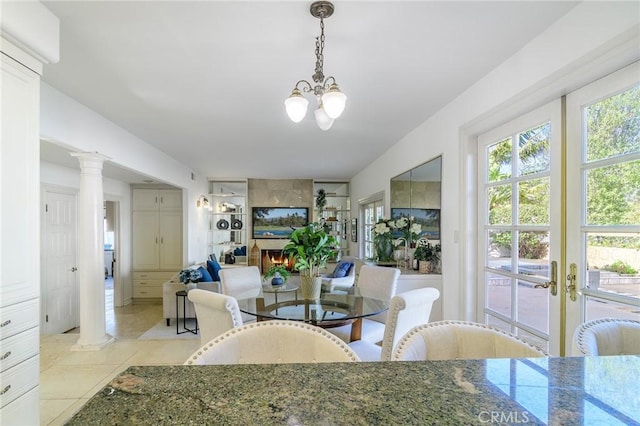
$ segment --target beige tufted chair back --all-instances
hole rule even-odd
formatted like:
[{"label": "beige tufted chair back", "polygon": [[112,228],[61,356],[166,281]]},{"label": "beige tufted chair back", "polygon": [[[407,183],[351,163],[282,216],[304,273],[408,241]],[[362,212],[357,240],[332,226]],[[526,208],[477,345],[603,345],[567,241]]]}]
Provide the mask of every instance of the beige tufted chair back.
[{"label": "beige tufted chair back", "polygon": [[281,320],[267,321],[247,324],[229,331],[215,338],[199,349],[186,361],[184,365],[235,364],[296,363],[349,362],[359,361],[358,356],[340,339],[321,328],[301,322]]},{"label": "beige tufted chair back", "polygon": [[604,318],[587,322],[580,325],[576,330],[574,334],[574,338],[573,355],[577,356],[582,355],[592,356],[609,355],[640,355],[640,321],[626,319],[608,318]]},{"label": "beige tufted chair back", "polygon": [[541,357],[547,355],[544,351],[529,344],[509,333],[482,324],[462,321],[440,321],[414,327],[402,338],[394,350],[392,360],[406,361],[421,360],[475,359]]},{"label": "beige tufted chair back", "polygon": [[201,335],[201,341],[203,344],[209,341],[232,328],[242,326],[243,322],[239,308],[238,303],[235,298],[206,290],[195,289],[188,292],[188,298],[194,305]]}]

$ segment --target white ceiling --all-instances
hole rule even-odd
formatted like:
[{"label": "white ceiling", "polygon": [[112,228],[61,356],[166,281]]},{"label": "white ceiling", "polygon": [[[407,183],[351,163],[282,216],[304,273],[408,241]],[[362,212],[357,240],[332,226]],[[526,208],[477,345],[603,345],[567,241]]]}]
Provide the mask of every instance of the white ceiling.
[{"label": "white ceiling", "polygon": [[423,1],[335,1],[335,14],[325,21],[325,75],[333,75],[348,97],[347,108],[329,132],[320,131],[313,120],[313,98],[306,119],[296,125],[287,119],[283,103],[298,79],[310,80],[315,66],[314,45],[320,22],[309,14],[309,1],[150,1],[100,2],[42,1],[61,21],[61,62],[45,66],[43,80],[195,170],[209,177],[237,177],[349,179],[391,146],[575,6],[576,2],[506,1],[491,2]]}]

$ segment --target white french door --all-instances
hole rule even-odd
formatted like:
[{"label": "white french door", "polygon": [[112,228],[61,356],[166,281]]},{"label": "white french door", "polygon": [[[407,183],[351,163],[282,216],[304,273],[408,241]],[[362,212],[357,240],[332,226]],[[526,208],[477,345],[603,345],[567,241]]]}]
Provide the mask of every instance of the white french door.
[{"label": "white french door", "polygon": [[567,303],[566,346],[570,348],[573,331],[581,322],[606,317],[626,318],[640,320],[640,63],[636,63],[567,95],[567,196],[567,263],[576,267],[577,303]]},{"label": "white french door", "polygon": [[560,169],[562,108],[561,101],[557,100],[479,136],[481,159],[478,169],[479,193],[479,228],[482,232],[478,249],[483,262],[479,270],[478,283],[483,283],[478,290],[479,298],[478,312],[482,313],[480,320],[513,333],[551,352],[559,351],[551,336],[559,332],[555,328],[560,318],[560,292],[542,287],[552,280],[553,262],[560,262],[561,201]]},{"label": "white french door", "polygon": [[640,315],[640,129],[640,68],[637,63],[567,95],[566,100],[559,99],[479,136],[478,197],[479,242],[478,303],[479,320],[514,333],[554,355],[571,355],[574,329],[583,321],[607,316],[638,319]]}]

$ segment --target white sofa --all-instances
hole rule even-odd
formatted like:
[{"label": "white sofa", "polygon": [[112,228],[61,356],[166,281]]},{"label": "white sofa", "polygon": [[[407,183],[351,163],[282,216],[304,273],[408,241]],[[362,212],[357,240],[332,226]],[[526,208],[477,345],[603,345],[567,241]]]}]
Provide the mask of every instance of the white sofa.
[{"label": "white sofa", "polygon": [[[176,292],[186,289],[186,285],[180,282],[179,275],[180,271],[177,271],[171,279],[163,284],[163,316],[166,320],[166,325],[171,326],[171,320],[178,318],[177,312],[180,312],[180,318],[184,318],[182,300],[178,304],[178,311],[176,311]],[[220,293],[220,282],[201,282],[197,284],[197,288]],[[186,318],[195,318],[195,309],[192,303],[187,298],[185,308],[186,310]],[[184,269],[196,269],[202,265],[206,270],[206,262],[195,264]]]}]

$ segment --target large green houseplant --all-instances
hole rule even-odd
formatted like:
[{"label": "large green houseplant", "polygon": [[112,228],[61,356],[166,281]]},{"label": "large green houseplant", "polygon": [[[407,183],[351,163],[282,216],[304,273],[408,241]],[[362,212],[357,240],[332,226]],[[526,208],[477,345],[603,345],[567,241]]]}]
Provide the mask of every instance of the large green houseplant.
[{"label": "large green houseplant", "polygon": [[328,234],[322,226],[317,223],[310,223],[304,227],[296,229],[291,235],[290,240],[283,249],[283,253],[294,260],[294,269],[299,271],[301,276],[301,289],[302,297],[306,299],[315,299],[319,298],[321,286],[321,282],[320,269],[324,268],[328,260],[333,254],[338,245],[336,238]]}]

